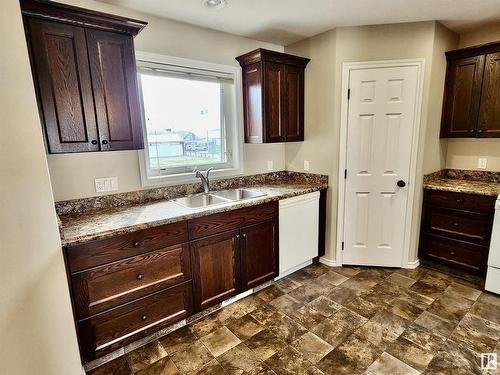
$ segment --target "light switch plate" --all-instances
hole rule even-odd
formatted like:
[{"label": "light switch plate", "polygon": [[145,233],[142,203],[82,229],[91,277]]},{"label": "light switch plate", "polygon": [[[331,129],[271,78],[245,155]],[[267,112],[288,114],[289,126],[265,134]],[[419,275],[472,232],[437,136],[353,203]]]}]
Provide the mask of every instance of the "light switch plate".
[{"label": "light switch plate", "polygon": [[98,193],[116,191],[118,190],[118,178],[116,177],[107,177],[103,178],[96,178],[94,179],[95,185],[95,191]]},{"label": "light switch plate", "polygon": [[479,158],[478,161],[478,168],[481,169],[486,169],[487,167],[487,158]]},{"label": "light switch plate", "polygon": [[267,169],[268,171],[272,171],[274,170],[273,161],[271,160],[272,161],[267,161]]},{"label": "light switch plate", "polygon": [[305,171],[309,171],[310,167],[310,164],[308,160],[304,160],[303,165],[304,172]]}]

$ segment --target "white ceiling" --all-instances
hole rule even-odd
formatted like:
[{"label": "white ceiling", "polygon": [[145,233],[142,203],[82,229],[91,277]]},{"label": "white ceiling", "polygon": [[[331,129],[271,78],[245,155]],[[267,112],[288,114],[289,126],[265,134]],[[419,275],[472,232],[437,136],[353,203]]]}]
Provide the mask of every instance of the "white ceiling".
[{"label": "white ceiling", "polygon": [[228,0],[228,5],[223,9],[208,9],[203,6],[201,0],[100,0],[100,1],[139,10],[143,12],[225,32],[282,45],[286,45],[336,27],[434,20],[438,20],[451,29],[457,32],[467,31],[482,24],[500,20],[500,0]]}]

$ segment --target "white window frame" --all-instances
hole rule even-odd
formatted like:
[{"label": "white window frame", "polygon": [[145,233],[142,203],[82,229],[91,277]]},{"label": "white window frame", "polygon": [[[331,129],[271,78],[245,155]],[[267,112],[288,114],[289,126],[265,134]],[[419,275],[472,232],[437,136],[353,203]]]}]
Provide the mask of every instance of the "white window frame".
[{"label": "white window frame", "polygon": [[[214,71],[232,75],[234,82],[234,92],[235,94],[233,111],[234,119],[231,124],[226,124],[226,126],[232,126],[231,130],[232,136],[226,141],[232,143],[230,148],[233,165],[229,168],[215,168],[211,173],[211,177],[230,177],[243,175],[243,141],[242,126],[243,122],[242,99],[242,78],[241,71],[238,67],[211,63],[207,62],[151,53],[137,51],[135,59],[139,62],[146,62],[169,65],[188,68]],[[183,183],[190,183],[199,181],[192,172],[185,172],[172,174],[150,175],[148,166],[149,160],[147,138],[147,132],[142,104],[142,92],[138,92],[141,99],[141,111],[143,134],[145,149],[138,151],[141,182],[142,186],[169,185]],[[206,166],[200,165],[201,171],[211,166]]]}]

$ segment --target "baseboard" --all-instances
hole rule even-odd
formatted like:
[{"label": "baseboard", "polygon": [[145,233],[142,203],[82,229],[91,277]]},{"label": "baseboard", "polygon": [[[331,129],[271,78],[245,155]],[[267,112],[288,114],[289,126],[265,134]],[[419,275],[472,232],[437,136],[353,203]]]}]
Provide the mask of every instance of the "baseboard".
[{"label": "baseboard", "polygon": [[320,257],[319,262],[327,266],[332,267],[336,267],[337,265],[336,261],[335,260],[331,260],[327,258],[323,257]]},{"label": "baseboard", "polygon": [[303,268],[311,264],[312,264],[312,259],[310,259],[292,268],[287,270],[280,273],[279,276],[274,279],[276,281]]},{"label": "baseboard", "polygon": [[411,269],[415,269],[416,268],[420,265],[420,262],[417,258],[417,260],[409,262],[407,262],[405,266],[403,268]]}]

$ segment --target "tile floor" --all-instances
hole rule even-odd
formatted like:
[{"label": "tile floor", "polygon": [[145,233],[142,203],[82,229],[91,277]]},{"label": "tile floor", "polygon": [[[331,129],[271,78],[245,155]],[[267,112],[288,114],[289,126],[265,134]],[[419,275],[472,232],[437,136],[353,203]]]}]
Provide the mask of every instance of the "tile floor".
[{"label": "tile floor", "polygon": [[[342,267],[332,268],[321,265],[313,265],[301,270],[253,295],[238,301],[166,336],[96,369],[89,374],[149,374],[371,374],[481,374],[478,352],[500,352],[500,297],[483,292],[472,284],[429,269],[419,268],[412,270],[363,267]],[[482,374],[500,374],[500,371]]]}]

